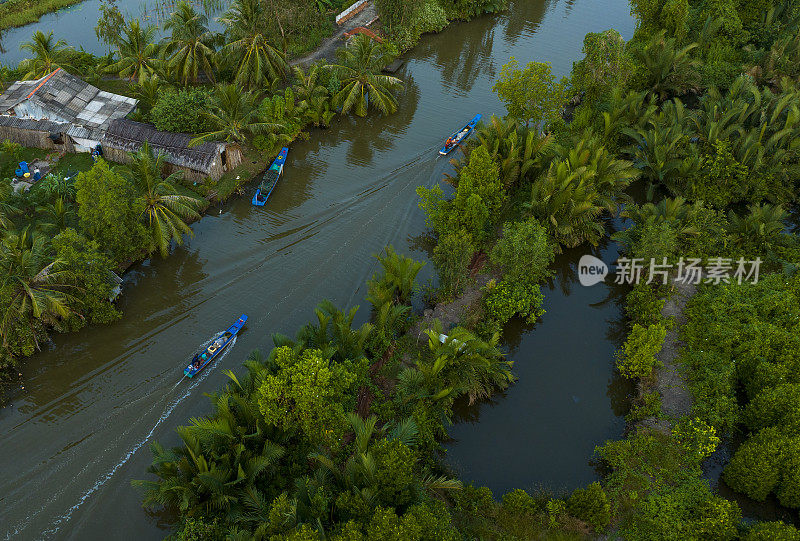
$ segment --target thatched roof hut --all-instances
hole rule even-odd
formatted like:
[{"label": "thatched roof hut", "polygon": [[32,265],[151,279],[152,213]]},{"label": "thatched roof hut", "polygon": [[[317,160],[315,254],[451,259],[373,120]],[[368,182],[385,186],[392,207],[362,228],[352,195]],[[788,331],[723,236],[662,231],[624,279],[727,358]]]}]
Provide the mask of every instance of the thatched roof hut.
[{"label": "thatched roof hut", "polygon": [[120,163],[128,163],[130,153],[138,151],[147,140],[155,152],[161,151],[167,154],[166,162],[171,165],[169,173],[178,170],[183,171],[185,179],[193,181],[201,181],[208,177],[217,180],[227,171],[239,165],[242,160],[242,152],[238,145],[215,142],[208,142],[192,147],[188,146],[192,137],[186,134],[159,131],[152,125],[124,119],[118,119],[111,122],[101,141],[104,156],[108,159]]}]

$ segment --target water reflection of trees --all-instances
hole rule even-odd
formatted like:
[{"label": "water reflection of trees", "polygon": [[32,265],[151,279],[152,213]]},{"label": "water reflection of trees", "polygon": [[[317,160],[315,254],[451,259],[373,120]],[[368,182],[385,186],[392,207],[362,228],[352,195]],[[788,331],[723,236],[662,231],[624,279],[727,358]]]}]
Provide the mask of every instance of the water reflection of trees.
[{"label": "water reflection of trees", "polygon": [[494,39],[496,22],[500,16],[487,16],[468,23],[453,23],[457,26],[444,33],[432,36],[426,36],[414,50],[414,57],[436,64],[446,85],[452,88],[457,88],[464,93],[469,93],[478,79],[482,76],[491,79],[495,77]]},{"label": "water reflection of trees", "polygon": [[558,0],[513,0],[507,12],[508,14],[504,35],[505,39],[514,46],[521,36],[526,33],[533,33],[542,21],[546,12]]},{"label": "water reflection of trees", "polygon": [[428,229],[421,234],[416,236],[408,236],[407,241],[409,249],[418,252],[427,254],[428,259],[431,259],[433,254],[433,250],[438,240],[432,230]]},{"label": "water reflection of trees", "polygon": [[506,391],[498,391],[490,397],[470,404],[467,396],[463,395],[456,399],[453,404],[453,410],[452,421],[454,424],[459,423],[466,423],[475,424],[480,421],[480,415],[482,408],[486,407],[490,408],[497,405],[506,398]]}]

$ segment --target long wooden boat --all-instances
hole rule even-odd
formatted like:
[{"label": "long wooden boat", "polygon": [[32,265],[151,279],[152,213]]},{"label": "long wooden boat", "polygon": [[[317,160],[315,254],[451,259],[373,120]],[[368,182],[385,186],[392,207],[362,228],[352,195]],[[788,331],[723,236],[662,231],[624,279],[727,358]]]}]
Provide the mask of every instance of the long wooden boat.
[{"label": "long wooden boat", "polygon": [[217,357],[221,353],[243,326],[249,316],[243,314],[234,324],[221,334],[201,353],[196,354],[184,370],[184,375],[191,378],[198,373]]},{"label": "long wooden boat", "polygon": [[261,182],[252,199],[252,204],[256,206],[264,206],[266,202],[276,185],[282,173],[288,152],[288,147],[283,147],[281,151],[272,163],[270,167],[263,176]]},{"label": "long wooden boat", "polygon": [[477,114],[473,119],[459,130],[454,133],[447,139],[452,142],[448,145],[447,140],[443,147],[439,150],[439,154],[443,156],[448,154],[454,149],[463,141],[473,133],[476,125],[480,120],[482,116],[481,114]]}]

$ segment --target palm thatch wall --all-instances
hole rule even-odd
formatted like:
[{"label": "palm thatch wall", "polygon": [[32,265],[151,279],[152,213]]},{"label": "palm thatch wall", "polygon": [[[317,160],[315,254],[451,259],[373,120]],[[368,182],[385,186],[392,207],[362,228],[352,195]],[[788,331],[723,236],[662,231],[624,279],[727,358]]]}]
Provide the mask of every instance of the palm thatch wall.
[{"label": "palm thatch wall", "polygon": [[2,115],[0,119],[0,141],[8,140],[26,147],[37,148],[62,152],[75,152],[74,143],[71,136],[66,133],[70,125],[63,123],[59,123],[46,120],[38,120],[24,119]]},{"label": "palm thatch wall", "polygon": [[182,171],[186,180],[200,182],[207,178],[218,180],[224,173],[240,164],[242,160],[242,152],[239,146],[215,142],[208,142],[192,147],[188,146],[192,137],[186,134],[159,131],[152,125],[124,119],[113,120],[101,141],[105,159],[120,163],[127,163],[131,160],[129,154],[138,151],[145,142],[149,142],[154,151],[167,153],[168,173]]}]

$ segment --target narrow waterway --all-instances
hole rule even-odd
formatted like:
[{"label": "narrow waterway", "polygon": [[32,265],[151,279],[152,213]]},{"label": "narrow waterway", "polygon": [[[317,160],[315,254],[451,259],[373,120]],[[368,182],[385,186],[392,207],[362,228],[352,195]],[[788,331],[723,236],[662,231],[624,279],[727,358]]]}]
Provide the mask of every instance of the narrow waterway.
[{"label": "narrow waterway", "polygon": [[[399,74],[408,82],[397,114],[388,118],[342,119],[331,130],[313,132],[309,140],[291,145],[286,172],[265,208],[253,208],[246,197],[232,200],[193,226],[194,237],[168,257],[139,264],[127,274],[121,304],[126,316],[118,323],[57,337],[50,349],[26,361],[23,390],[0,415],[0,538],[157,539],[164,537],[165,517],[145,513],[130,480],[145,477],[151,440],[175,444],[174,427],[209,411],[206,394],[225,383],[224,369],[237,369],[250,349],[269,346],[271,332],[292,333],[311,317],[316,302],[327,297],[339,305],[365,304],[363,284],[376,267],[372,255],[388,243],[417,258],[426,258],[415,239],[425,231],[414,188],[434,184],[450,166],[437,158],[435,149],[445,135],[478,112],[486,115],[503,111],[491,88],[496,73],[509,57],[552,62],[557,74],[566,74],[580,55],[584,33],[615,27],[629,38],[634,28],[625,0],[516,0],[506,14],[455,25],[438,35],[424,37]],[[593,445],[622,434],[612,381],[611,343],[607,336],[614,309],[595,305],[609,295],[601,289],[585,289],[560,277],[554,290],[545,290],[548,313],[538,326],[506,333],[520,381],[493,407],[481,406],[479,422],[455,425],[451,454],[465,476],[498,489],[539,483],[568,487],[591,476],[589,461]],[[178,382],[186,356],[243,312],[251,316],[236,345],[199,380]],[[469,442],[494,437],[493,447]],[[490,460],[501,466],[493,470],[478,466]],[[88,25],[83,26],[87,40],[95,40]]]},{"label": "narrow waterway", "polygon": [[624,430],[629,397],[633,390],[629,382],[614,372],[614,353],[624,340],[626,329],[622,309],[628,288],[613,284],[613,275],[606,278],[606,283],[583,287],[577,280],[577,263],[582,255],[591,253],[610,265],[617,259],[616,242],[606,242],[596,249],[581,248],[567,251],[555,259],[556,274],[547,288],[543,286],[545,315],[534,325],[526,325],[522,320],[511,320],[503,336],[508,358],[514,361],[514,373],[520,379],[500,397],[470,406],[464,403],[457,405],[454,425],[448,430],[453,441],[447,445],[447,462],[464,481],[490,487],[497,497],[515,488],[560,495],[599,479],[593,456],[595,447],[609,439],[618,439]]}]

